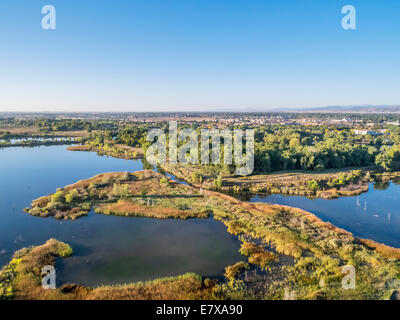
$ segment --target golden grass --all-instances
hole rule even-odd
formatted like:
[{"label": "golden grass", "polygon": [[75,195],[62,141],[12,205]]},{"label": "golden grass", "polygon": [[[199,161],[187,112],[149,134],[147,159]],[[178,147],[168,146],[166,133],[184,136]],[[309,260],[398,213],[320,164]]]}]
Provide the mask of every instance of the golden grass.
[{"label": "golden grass", "polygon": [[[230,233],[241,235],[241,239],[254,239],[258,244],[244,243],[240,252],[249,256],[249,262],[267,269],[274,268],[282,275],[276,283],[266,283],[262,297],[282,298],[284,293],[282,288],[288,284],[298,290],[298,297],[305,299],[313,299],[321,296],[334,299],[351,298],[367,298],[376,299],[385,298],[390,292],[390,288],[382,289],[381,283],[395,278],[400,277],[400,263],[392,258],[399,258],[399,251],[373,242],[360,243],[348,232],[322,220],[307,211],[286,206],[261,203],[251,203],[243,202],[227,195],[207,190],[198,190],[190,186],[175,183],[170,180],[166,183],[162,183],[166,178],[161,174],[150,171],[139,171],[128,175],[121,173],[103,174],[64,188],[72,191],[76,186],[80,195],[101,192],[105,192],[111,196],[104,200],[93,200],[93,204],[98,210],[106,213],[154,217],[158,218],[200,216],[211,211],[214,218],[224,223]],[[340,290],[340,266],[350,264],[356,267],[359,284],[354,292]],[[118,183],[129,184],[128,198],[119,198],[112,195],[113,184]],[[135,296],[139,289],[136,287],[124,293],[113,292],[114,297]],[[327,290],[319,288],[319,282],[322,277],[333,284]],[[237,289],[228,288],[230,293],[226,297],[237,297]],[[275,254],[268,251],[269,246],[274,249]],[[99,293],[98,297],[106,297],[106,293]],[[100,185],[87,189],[92,183]],[[37,203],[41,204],[47,200],[39,199]],[[277,257],[280,262],[272,264]],[[227,273],[234,274],[234,268]],[[279,259],[286,256],[291,259]],[[74,206],[82,205],[77,202]]]},{"label": "golden grass", "polygon": [[87,299],[108,300],[112,299],[125,300],[145,300],[149,299],[154,300],[166,300],[205,299],[209,300],[215,298],[214,293],[215,282],[208,279],[204,281],[201,277],[193,273],[188,273],[181,276],[162,278],[146,282],[132,283],[133,284],[110,286],[104,286],[92,289],[86,287],[69,284],[64,285],[59,288],[52,290],[46,290],[42,288],[41,281],[42,277],[41,272],[42,267],[49,265],[55,265],[55,257],[64,257],[72,254],[72,249],[66,244],[51,238],[44,245],[28,248],[21,249],[15,253],[12,260],[0,273],[0,288],[7,287],[4,291],[0,290],[0,299],[37,300],[62,300],[77,299],[82,300]]},{"label": "golden grass", "polygon": [[263,247],[250,242],[245,242],[241,244],[240,252],[241,254],[249,257],[249,263],[255,264],[263,268],[267,267],[271,262],[277,261],[277,256],[271,252],[270,252]]},{"label": "golden grass", "polygon": [[181,210],[177,208],[148,206],[135,203],[131,201],[121,200],[116,203],[101,205],[95,208],[96,213],[101,213],[113,215],[131,216],[144,217],[150,217],[160,219],[177,218],[182,219],[195,218],[193,217],[202,218],[207,218],[208,214],[205,212],[195,212],[187,210]]},{"label": "golden grass", "polygon": [[395,259],[400,260],[400,248],[396,248],[385,245],[386,244],[379,243],[373,240],[369,239],[359,239],[360,241],[369,247],[374,249],[380,254],[384,257],[390,259]]},{"label": "golden grass", "polygon": [[225,268],[225,274],[224,272],[225,277],[229,279],[233,279],[239,276],[244,270],[249,269],[249,265],[248,263],[243,261],[240,261],[232,265]]},{"label": "golden grass", "polygon": [[68,146],[67,149],[69,151],[90,151],[91,148],[87,145],[78,145],[76,146]]},{"label": "golden grass", "polygon": [[203,282],[201,277],[193,273],[188,273],[183,275],[169,278],[163,278],[151,281],[120,286],[107,286],[96,288],[87,295],[86,299],[97,300],[207,300],[214,299],[213,289],[215,284],[210,281]]},{"label": "golden grass", "polygon": [[129,159],[136,159],[143,158],[144,154],[142,148],[137,147],[133,147],[121,144],[115,144],[111,142],[109,144],[98,146],[93,145],[89,144],[74,146],[67,147],[67,150],[72,151],[91,151],[96,152],[100,155],[108,155],[116,158]]},{"label": "golden grass", "polygon": [[[368,180],[365,174],[368,170],[374,170],[370,167],[354,168],[345,168],[328,170],[321,172],[305,171],[299,170],[287,172],[274,172],[266,174],[256,174],[243,177],[223,175],[221,191],[228,192],[272,193],[294,195],[299,195],[329,199],[337,198],[341,196],[353,196],[368,191]],[[218,176],[215,170],[212,170],[212,166],[198,165],[166,164],[161,166],[165,171],[170,173],[194,186],[212,190],[215,189],[214,180]],[[352,183],[348,186],[343,186],[339,188],[333,188],[328,186],[328,182],[338,178],[340,174],[352,172],[357,169],[363,172],[357,184]],[[311,180],[315,180],[323,190],[310,190],[308,183]],[[203,178],[201,183],[195,181],[191,178],[194,172],[200,174]]]},{"label": "golden grass", "polygon": [[190,187],[172,181],[161,174],[148,170],[144,170],[132,173],[122,172],[103,173],[88,179],[79,181],[60,189],[54,194],[36,199],[32,202],[31,207],[24,210],[32,215],[46,217],[51,216],[58,219],[75,219],[87,214],[93,206],[98,213],[116,215],[161,218],[177,218],[181,219],[194,218],[207,218],[211,212],[205,208],[196,206],[196,199],[204,197],[197,191]]}]

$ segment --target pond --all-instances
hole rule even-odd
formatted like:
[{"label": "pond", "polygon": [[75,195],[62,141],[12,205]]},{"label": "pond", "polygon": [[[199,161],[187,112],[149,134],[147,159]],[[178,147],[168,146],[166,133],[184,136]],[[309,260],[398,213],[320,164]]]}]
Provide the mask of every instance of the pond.
[{"label": "pond", "polygon": [[72,282],[84,285],[114,284],[148,280],[164,276],[171,276],[189,272],[195,272],[204,276],[216,276],[223,273],[225,267],[242,259],[238,252],[240,243],[236,237],[229,234],[223,224],[213,219],[165,220],[108,216],[92,213],[75,221],[59,221],[52,218],[33,217],[22,211],[34,199],[53,192],[58,188],[103,172],[141,170],[143,166],[141,160],[126,160],[98,156],[92,152],[68,152],[65,146],[42,146],[30,148],[13,147],[0,150],[0,267],[8,262],[15,251],[23,247],[42,244],[51,237],[69,243],[74,251],[74,257],[57,260],[57,279],[59,283]]},{"label": "pond", "polygon": [[358,237],[372,239],[396,247],[400,247],[400,185],[396,182],[382,183],[370,184],[369,191],[358,196],[352,197],[341,197],[337,199],[328,200],[322,199],[310,199],[306,197],[298,196],[285,196],[281,195],[255,196],[251,197],[250,201],[255,202],[262,202],[279,204],[301,208],[314,214],[322,219],[351,232]]}]

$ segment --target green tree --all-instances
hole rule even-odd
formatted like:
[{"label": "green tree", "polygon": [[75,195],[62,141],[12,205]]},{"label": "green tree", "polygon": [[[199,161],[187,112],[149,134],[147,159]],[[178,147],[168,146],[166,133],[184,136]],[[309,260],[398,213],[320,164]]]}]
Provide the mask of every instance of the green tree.
[{"label": "green tree", "polygon": [[308,184],[308,188],[313,191],[316,191],[320,189],[320,187],[317,181],[315,180],[309,180],[307,184]]},{"label": "green tree", "polygon": [[75,199],[76,200],[79,195],[78,191],[75,189],[71,190],[65,197],[65,201],[68,203],[72,203]]}]

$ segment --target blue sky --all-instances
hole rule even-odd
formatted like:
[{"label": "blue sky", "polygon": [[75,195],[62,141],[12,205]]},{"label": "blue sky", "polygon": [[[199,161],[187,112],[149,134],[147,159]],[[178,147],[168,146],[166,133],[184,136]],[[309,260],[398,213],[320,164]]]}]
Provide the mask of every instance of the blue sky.
[{"label": "blue sky", "polygon": [[[144,0],[123,1],[81,0],[1,0],[0,5],[0,111],[146,111],[215,110],[250,111],[289,107],[308,107],[334,105],[400,104],[400,69],[400,0],[348,0],[344,1],[328,0]],[[341,26],[341,7],[348,4],[354,5],[357,11],[357,30],[344,30]],[[52,4],[56,9],[56,30],[41,29],[42,6]]]}]

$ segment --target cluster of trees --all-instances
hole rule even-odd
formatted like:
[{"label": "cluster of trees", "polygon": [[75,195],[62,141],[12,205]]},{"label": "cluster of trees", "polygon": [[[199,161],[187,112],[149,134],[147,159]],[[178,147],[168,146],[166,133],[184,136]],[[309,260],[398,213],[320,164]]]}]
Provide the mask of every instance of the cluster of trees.
[{"label": "cluster of trees", "polygon": [[255,172],[264,172],[282,170],[294,170],[299,169],[320,171],[325,169],[358,166],[371,166],[375,165],[386,171],[400,170],[400,128],[393,126],[389,126],[385,134],[380,136],[364,135],[355,135],[353,130],[348,128],[324,127],[280,126],[268,126],[256,129],[255,137],[256,141],[255,149]]},{"label": "cluster of trees", "polygon": [[256,135],[255,156],[255,171],[260,172],[264,172],[280,170],[294,170],[298,169],[307,170],[315,170],[320,171],[331,168],[340,168],[352,166],[366,166],[374,163],[374,157],[377,150],[374,146],[367,146],[359,142],[355,136],[348,130],[343,130],[339,131],[335,129],[319,128],[318,129],[306,128],[277,127],[277,128],[267,130],[257,129]]},{"label": "cluster of trees", "polygon": [[79,142],[79,139],[65,138],[63,139],[40,139],[34,140],[36,139],[23,140],[23,139],[15,141],[5,140],[0,140],[0,148],[5,147],[15,146],[30,147],[46,145],[58,145],[73,144]]},{"label": "cluster of trees", "polygon": [[110,121],[94,121],[79,119],[56,119],[44,118],[40,118],[26,119],[14,119],[16,118],[1,119],[0,124],[8,126],[35,127],[39,128],[43,132],[67,131],[88,130],[88,131],[104,129],[116,128],[117,126],[114,122]]},{"label": "cluster of trees", "polygon": [[[340,128],[332,126],[267,125],[255,128],[255,139],[254,172],[259,173],[283,170],[309,170],[322,171],[326,169],[365,166],[377,166],[383,170],[400,170],[400,128],[390,126],[385,135],[378,136],[366,135],[355,135],[351,128]],[[139,146],[146,150],[150,142],[146,141],[146,135],[148,131],[156,126],[168,133],[168,122],[158,123],[130,124],[121,126],[117,129],[108,129],[92,133],[89,139],[94,145],[103,146],[107,140],[131,146]],[[234,166],[227,167],[221,164],[218,171],[225,171],[234,172]],[[200,132],[200,124],[193,126]],[[197,181],[201,178],[196,176],[191,178]],[[240,128],[245,129],[250,127],[241,125]],[[318,188],[314,183],[310,188]],[[179,129],[190,126],[186,124]],[[221,151],[223,155],[223,145]]]},{"label": "cluster of trees", "polygon": [[400,144],[397,144],[393,146],[388,148],[384,148],[382,152],[377,155],[375,161],[376,165],[382,168],[386,171],[396,171],[400,170]]},{"label": "cluster of trees", "polygon": [[124,127],[120,130],[118,132],[115,139],[117,143],[125,144],[125,145],[137,147],[137,146],[141,146],[141,143],[145,141],[145,137],[148,130],[149,129],[145,126],[138,126],[131,125]]}]

